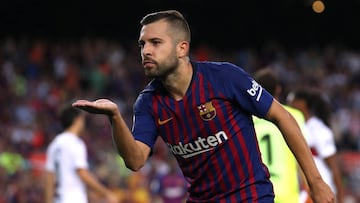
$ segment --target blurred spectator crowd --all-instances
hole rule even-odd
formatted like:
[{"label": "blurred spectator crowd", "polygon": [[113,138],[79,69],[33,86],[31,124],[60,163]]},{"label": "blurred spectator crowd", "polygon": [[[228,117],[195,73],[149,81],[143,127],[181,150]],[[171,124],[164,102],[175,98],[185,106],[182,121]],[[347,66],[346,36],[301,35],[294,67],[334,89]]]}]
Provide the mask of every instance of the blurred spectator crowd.
[{"label": "blurred spectator crowd", "polygon": [[[0,112],[0,203],[43,203],[42,174],[46,147],[52,138],[62,130],[56,115],[59,105],[79,99],[97,99],[103,97],[110,98],[116,101],[130,128],[132,120],[132,105],[140,91],[149,81],[144,75],[140,60],[139,49],[136,41],[124,43],[113,40],[89,38],[75,40],[15,39],[7,38],[0,41]],[[198,45],[192,49],[191,58],[198,60],[216,60],[233,62],[251,73],[263,67],[271,67],[279,76],[283,84],[283,94],[281,99],[285,102],[287,93],[293,89],[302,86],[316,87],[327,95],[332,108],[332,127],[339,153],[344,155],[341,166],[344,174],[344,183],[348,186],[349,194],[357,198],[360,194],[360,160],[357,152],[360,150],[360,51],[337,45],[330,45],[326,47],[309,47],[290,50],[276,43],[269,43],[260,48],[240,48],[236,50],[218,50],[208,45]],[[87,145],[91,170],[106,184],[117,192],[122,203],[146,203],[150,202],[169,203],[183,202],[186,197],[186,184],[173,158],[169,153],[166,146],[159,140],[152,156],[143,169],[136,173],[128,170],[113,148],[108,120],[102,116],[92,115],[87,118],[87,128],[84,138]],[[102,203],[103,201],[95,194],[90,193],[91,203]]]}]

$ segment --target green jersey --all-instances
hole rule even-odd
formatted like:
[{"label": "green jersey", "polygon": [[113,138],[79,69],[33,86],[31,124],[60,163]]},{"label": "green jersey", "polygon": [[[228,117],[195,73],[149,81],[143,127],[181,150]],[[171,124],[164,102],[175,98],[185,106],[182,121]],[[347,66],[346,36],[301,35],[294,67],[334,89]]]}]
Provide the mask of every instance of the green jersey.
[{"label": "green jersey", "polygon": [[[269,170],[270,174],[270,178],[274,186],[275,198],[275,203],[288,203],[299,202],[299,176],[297,162],[295,158],[290,150],[287,145],[281,133],[277,127],[272,123],[263,119],[258,118],[254,116],[254,123],[256,132],[263,161],[267,166]],[[298,110],[288,106],[284,105],[284,106],[294,117],[297,121],[301,129],[305,121],[302,113]]]}]

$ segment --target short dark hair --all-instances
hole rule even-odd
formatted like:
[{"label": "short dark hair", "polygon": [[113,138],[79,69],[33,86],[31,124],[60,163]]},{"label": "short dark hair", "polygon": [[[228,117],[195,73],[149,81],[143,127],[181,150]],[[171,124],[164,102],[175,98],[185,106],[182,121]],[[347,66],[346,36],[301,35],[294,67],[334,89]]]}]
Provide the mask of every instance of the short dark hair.
[{"label": "short dark hair", "polygon": [[81,114],[81,111],[79,109],[75,108],[70,105],[65,105],[67,106],[62,107],[59,112],[59,117],[62,127],[65,129],[69,128],[73,123],[76,118]]},{"label": "short dark hair", "polygon": [[163,10],[165,11],[161,11],[150,13],[144,16],[140,22],[142,26],[158,21],[163,20],[167,21],[171,26],[181,31],[185,34],[185,38],[190,44],[191,38],[191,34],[189,26],[187,21],[185,18],[179,11],[175,10]]},{"label": "short dark hair", "polygon": [[277,76],[274,71],[270,67],[266,67],[259,70],[254,74],[254,79],[264,88],[271,94],[274,95],[276,90],[276,87],[280,85],[281,85],[279,80]]},{"label": "short dark hair", "polygon": [[293,93],[294,99],[304,100],[306,104],[311,112],[313,114],[322,120],[326,125],[330,126],[331,110],[331,105],[327,97],[323,92],[318,89],[307,87],[298,87]]}]

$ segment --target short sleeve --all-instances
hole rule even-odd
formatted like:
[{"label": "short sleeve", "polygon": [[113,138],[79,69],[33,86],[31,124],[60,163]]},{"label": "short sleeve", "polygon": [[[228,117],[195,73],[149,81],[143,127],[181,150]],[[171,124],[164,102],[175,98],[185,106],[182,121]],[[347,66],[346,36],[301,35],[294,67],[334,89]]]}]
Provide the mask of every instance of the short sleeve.
[{"label": "short sleeve", "polygon": [[158,135],[156,125],[153,117],[152,110],[152,105],[151,94],[145,93],[141,93],[137,99],[134,105],[134,108],[132,132],[135,139],[146,144],[147,145],[152,149],[156,141]]},{"label": "short sleeve", "polygon": [[53,172],[55,169],[54,163],[55,163],[53,154],[51,152],[52,148],[50,147],[47,149],[46,156],[45,169],[48,171]]},{"label": "short sleeve", "polygon": [[324,128],[318,131],[319,135],[317,135],[317,138],[316,147],[320,157],[322,158],[326,158],[335,154],[336,152],[336,146],[335,144],[333,135],[330,129],[326,128]]},{"label": "short sleeve", "polygon": [[71,156],[74,160],[74,164],[75,168],[87,169],[88,168],[87,153],[85,144],[83,142],[79,142],[78,141],[77,146],[70,147],[72,148],[70,150]]},{"label": "short sleeve", "polygon": [[226,69],[226,81],[229,88],[227,90],[232,98],[235,99],[238,104],[246,111],[250,114],[254,115],[261,118],[264,118],[268,111],[273,101],[273,96],[267,91],[259,84],[246,72],[241,68],[235,65],[230,64]]}]

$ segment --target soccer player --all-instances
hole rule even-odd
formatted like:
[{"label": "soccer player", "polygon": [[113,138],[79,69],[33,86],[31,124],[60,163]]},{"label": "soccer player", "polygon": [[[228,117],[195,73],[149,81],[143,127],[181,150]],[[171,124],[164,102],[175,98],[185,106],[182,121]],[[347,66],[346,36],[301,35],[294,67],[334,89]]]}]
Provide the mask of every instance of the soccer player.
[{"label": "soccer player", "polygon": [[332,130],[330,128],[330,116],[329,105],[324,98],[322,93],[319,91],[305,87],[290,93],[288,97],[288,101],[290,105],[302,111],[305,117],[305,126],[307,130],[306,140],[310,148],[315,162],[324,180],[336,194],[338,203],[342,203],[344,200],[344,191],[341,177],[341,173],[337,161],[336,147]]},{"label": "soccer player", "polygon": [[[278,128],[271,122],[254,116],[254,124],[263,161],[268,167],[270,174],[270,179],[274,185],[275,199],[275,203],[295,203],[300,201],[300,184],[299,179],[301,176],[295,157],[290,150]],[[282,90],[281,84],[276,74],[269,66],[265,68],[261,69],[254,74],[254,79],[276,99],[279,101]],[[303,128],[305,121],[302,112],[292,107],[283,104],[284,108],[293,116],[305,134]]]},{"label": "soccer player", "polygon": [[116,104],[108,99],[98,99],[94,101],[84,100],[78,100],[72,105],[89,112],[103,114],[109,117],[112,128],[112,135],[117,150],[124,160],[128,168],[137,171],[142,167],[150,155],[157,138],[161,137],[177,160],[182,171],[190,186],[188,202],[251,202],[268,203],[273,202],[274,196],[273,188],[266,166],[262,163],[252,119],[252,115],[270,120],[277,124],[298,160],[311,186],[313,197],[317,202],[334,202],[334,195],[321,177],[316,167],[299,127],[293,117],[265,90],[241,68],[233,64],[225,62],[201,62],[191,61],[189,56],[190,46],[190,31],[187,21],[180,12],[172,10],[149,13],[140,21],[142,25],[138,42],[140,49],[145,75],[153,79],[139,95],[134,105],[134,117],[132,129],[128,128]]},{"label": "soccer player", "polygon": [[85,143],[80,137],[85,126],[85,116],[77,109],[70,105],[61,109],[60,118],[64,131],[56,136],[49,146],[47,150],[45,192],[45,203],[88,203],[87,192],[86,187],[89,187],[105,198],[108,203],[118,203],[117,199],[115,195],[95,178],[88,169],[87,155]]}]

